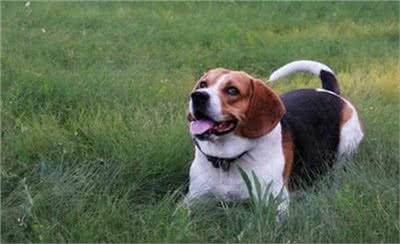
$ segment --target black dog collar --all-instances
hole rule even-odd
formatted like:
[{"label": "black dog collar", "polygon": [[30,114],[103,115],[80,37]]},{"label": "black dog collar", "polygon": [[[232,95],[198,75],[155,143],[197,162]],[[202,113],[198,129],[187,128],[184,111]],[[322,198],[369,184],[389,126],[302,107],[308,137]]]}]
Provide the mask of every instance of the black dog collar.
[{"label": "black dog collar", "polygon": [[195,145],[203,155],[205,155],[208,161],[212,163],[212,165],[216,168],[222,168],[224,172],[225,171],[228,171],[232,163],[246,154],[249,151],[246,151],[239,155],[235,157],[231,158],[221,158],[208,155],[202,151],[202,150],[199,144],[196,139],[193,139],[193,142]]}]

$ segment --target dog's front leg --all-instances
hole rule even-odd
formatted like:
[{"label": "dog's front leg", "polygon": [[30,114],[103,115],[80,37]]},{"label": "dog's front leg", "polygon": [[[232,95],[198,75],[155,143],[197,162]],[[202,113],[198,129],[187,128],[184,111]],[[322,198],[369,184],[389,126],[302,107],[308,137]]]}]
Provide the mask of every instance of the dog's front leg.
[{"label": "dog's front leg", "polygon": [[279,198],[280,201],[277,208],[277,214],[278,214],[277,218],[280,223],[282,221],[288,216],[289,212],[290,197],[287,189],[284,185],[280,193]]}]

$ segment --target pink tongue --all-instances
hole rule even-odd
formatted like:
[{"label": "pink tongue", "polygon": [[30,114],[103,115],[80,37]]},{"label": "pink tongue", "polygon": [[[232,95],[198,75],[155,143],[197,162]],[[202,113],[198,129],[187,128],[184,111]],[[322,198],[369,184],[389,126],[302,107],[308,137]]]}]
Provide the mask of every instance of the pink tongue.
[{"label": "pink tongue", "polygon": [[197,135],[202,134],[213,127],[214,125],[214,123],[210,120],[194,120],[196,121],[192,121],[190,127],[190,131],[192,135]]}]

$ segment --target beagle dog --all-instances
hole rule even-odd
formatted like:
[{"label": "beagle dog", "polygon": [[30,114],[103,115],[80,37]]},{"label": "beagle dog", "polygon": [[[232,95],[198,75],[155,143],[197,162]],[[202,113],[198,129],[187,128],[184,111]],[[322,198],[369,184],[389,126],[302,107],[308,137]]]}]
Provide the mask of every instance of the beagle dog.
[{"label": "beagle dog", "polygon": [[[262,190],[268,194],[281,199],[278,210],[283,212],[289,205],[289,193],[312,183],[335,165],[340,158],[352,155],[357,149],[364,135],[356,109],[349,101],[341,96],[338,82],[333,71],[327,66],[319,62],[303,60],[289,63],[273,72],[269,79],[270,83],[294,73],[301,72],[310,73],[319,77],[322,83],[322,89],[302,89],[286,93],[280,96],[262,81],[244,72],[219,68],[210,70],[199,79],[190,95],[189,108],[187,118],[190,124],[190,131],[195,147],[195,158],[191,165],[189,191],[185,199],[190,204],[193,200],[211,197],[226,201],[235,201],[249,199],[249,191],[241,174],[239,167],[250,176],[255,175],[260,183]],[[255,180],[249,177],[254,188]]]}]

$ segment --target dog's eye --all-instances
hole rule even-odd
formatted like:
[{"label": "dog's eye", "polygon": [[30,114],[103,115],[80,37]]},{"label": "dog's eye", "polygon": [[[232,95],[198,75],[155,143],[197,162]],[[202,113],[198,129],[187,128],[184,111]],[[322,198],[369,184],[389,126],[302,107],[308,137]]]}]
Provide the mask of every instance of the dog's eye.
[{"label": "dog's eye", "polygon": [[230,96],[235,96],[239,95],[239,91],[236,87],[230,86],[232,87],[228,87],[226,91]]},{"label": "dog's eye", "polygon": [[199,84],[199,88],[207,88],[207,82],[205,81],[201,81]]}]

